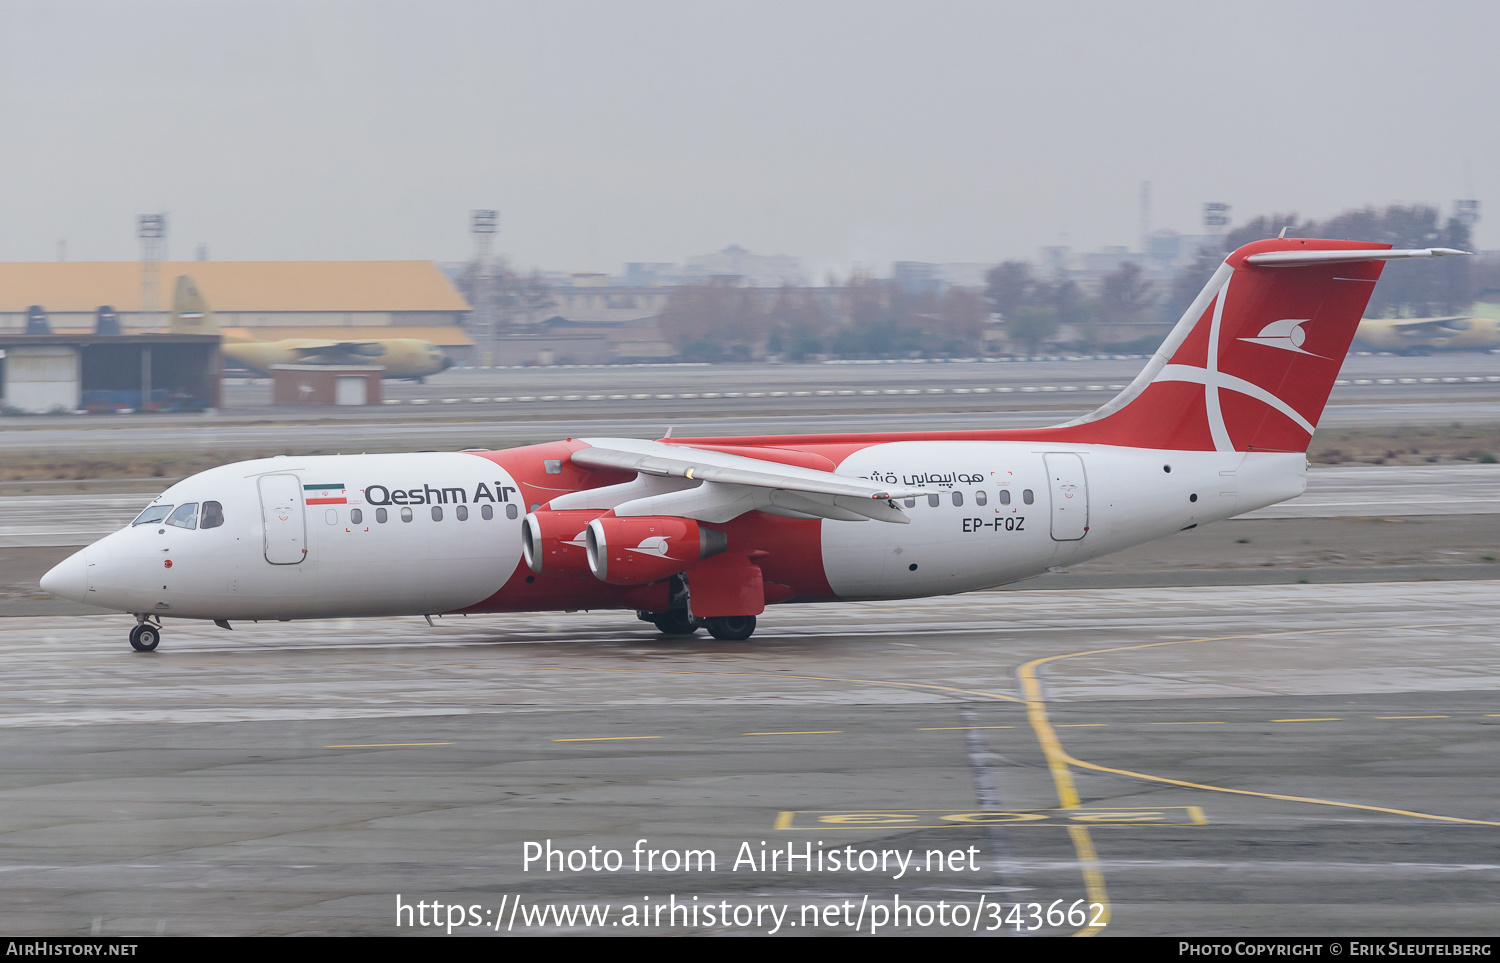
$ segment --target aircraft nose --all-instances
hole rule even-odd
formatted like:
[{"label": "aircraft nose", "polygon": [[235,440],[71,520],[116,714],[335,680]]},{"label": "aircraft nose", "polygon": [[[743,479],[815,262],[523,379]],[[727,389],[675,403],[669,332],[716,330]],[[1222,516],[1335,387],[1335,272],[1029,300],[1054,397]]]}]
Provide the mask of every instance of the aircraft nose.
[{"label": "aircraft nose", "polygon": [[88,587],[88,567],[84,551],[79,551],[55,566],[39,579],[42,590],[55,597],[83,603],[87,601]]}]

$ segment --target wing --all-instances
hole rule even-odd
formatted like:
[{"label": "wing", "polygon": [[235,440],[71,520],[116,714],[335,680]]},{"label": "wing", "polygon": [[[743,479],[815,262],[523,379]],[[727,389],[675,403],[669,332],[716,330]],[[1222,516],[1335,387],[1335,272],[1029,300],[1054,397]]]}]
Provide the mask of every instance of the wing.
[{"label": "wing", "polygon": [[725,522],[753,510],[797,518],[822,518],[847,521],[877,520],[907,525],[910,521],[895,500],[928,495],[926,489],[892,487],[880,482],[717,451],[632,439],[584,439],[591,447],[575,450],[570,460],[581,467],[637,472],[637,479],[624,484],[572,493],[551,500],[552,509],[612,509],[619,516],[670,515],[711,522]]},{"label": "wing", "polygon": [[303,358],[323,358],[338,362],[350,362],[361,363],[384,354],[384,346],[378,341],[297,341],[291,349]]}]

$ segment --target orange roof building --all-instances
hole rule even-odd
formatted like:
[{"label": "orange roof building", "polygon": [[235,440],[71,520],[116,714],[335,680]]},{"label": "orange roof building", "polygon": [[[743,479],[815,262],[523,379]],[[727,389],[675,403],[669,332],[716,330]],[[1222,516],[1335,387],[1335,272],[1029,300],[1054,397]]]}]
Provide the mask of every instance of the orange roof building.
[{"label": "orange roof building", "polygon": [[193,276],[221,327],[250,329],[260,338],[260,329],[278,328],[283,338],[287,329],[373,327],[431,327],[460,325],[471,307],[432,261],[233,262],[229,261],[160,262],[156,265],[155,312],[146,311],[142,262],[0,262],[0,334],[25,330],[27,309],[34,304],[45,308],[53,331],[92,331],[96,308],[111,304],[119,314],[122,328],[135,331],[164,330],[177,276]]}]

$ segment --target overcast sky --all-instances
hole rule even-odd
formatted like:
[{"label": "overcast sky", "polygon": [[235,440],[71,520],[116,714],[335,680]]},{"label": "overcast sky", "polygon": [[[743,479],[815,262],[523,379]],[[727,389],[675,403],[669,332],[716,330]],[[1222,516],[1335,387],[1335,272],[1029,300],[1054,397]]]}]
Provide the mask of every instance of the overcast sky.
[{"label": "overcast sky", "polygon": [[1479,246],[1500,246],[1497,190],[1500,3],[1480,2],[901,2],[558,2],[215,2],[0,0],[0,260],[54,260],[64,238],[69,260],[134,260],[136,214],[169,211],[171,256],[189,259],[202,241],[214,259],[467,259],[469,210],[500,209],[497,249],[522,268],[618,271],[624,261],[675,261],[737,243],[758,253],[798,255],[817,275],[859,264],[884,272],[893,260],[992,262],[1034,256],[1038,245],[1138,245],[1140,182],[1153,183],[1152,226],[1198,231],[1202,201],[1228,201],[1236,221],[1278,210],[1321,218],[1351,207],[1480,198]]}]

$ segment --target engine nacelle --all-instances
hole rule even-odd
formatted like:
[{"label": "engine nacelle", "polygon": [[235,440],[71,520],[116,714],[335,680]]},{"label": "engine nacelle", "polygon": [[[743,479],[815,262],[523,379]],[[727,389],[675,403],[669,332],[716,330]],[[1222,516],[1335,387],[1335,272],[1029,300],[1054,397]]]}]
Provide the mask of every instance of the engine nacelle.
[{"label": "engine nacelle", "polygon": [[523,521],[522,535],[524,560],[535,573],[551,576],[587,576],[590,571],[585,539],[585,530],[589,522],[603,513],[599,510],[582,510],[564,511],[540,510],[528,514]]},{"label": "engine nacelle", "polygon": [[700,526],[695,520],[664,516],[624,517],[605,515],[589,522],[586,533],[588,567],[595,576],[605,582],[618,585],[640,585],[650,583],[684,571],[702,560],[724,552],[727,547],[727,536],[721,531]]}]

